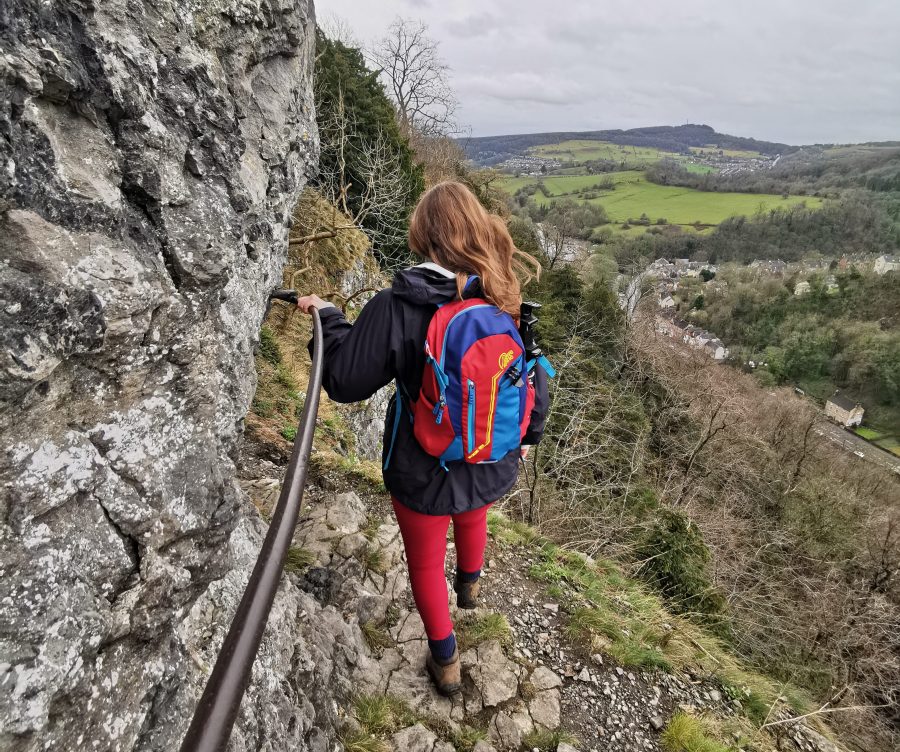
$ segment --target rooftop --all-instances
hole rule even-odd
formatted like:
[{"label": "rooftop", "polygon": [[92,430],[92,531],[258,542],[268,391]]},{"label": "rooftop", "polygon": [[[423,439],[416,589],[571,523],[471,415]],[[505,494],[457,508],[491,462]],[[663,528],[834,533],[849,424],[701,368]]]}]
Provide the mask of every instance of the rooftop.
[{"label": "rooftop", "polygon": [[857,401],[850,398],[844,394],[839,393],[835,393],[828,401],[845,410],[851,411],[859,404]]}]

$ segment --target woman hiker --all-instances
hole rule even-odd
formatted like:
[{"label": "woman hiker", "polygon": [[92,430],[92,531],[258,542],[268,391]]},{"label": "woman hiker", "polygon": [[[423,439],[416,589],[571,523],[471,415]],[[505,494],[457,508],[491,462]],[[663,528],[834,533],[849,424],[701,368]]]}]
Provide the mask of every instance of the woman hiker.
[{"label": "woman hiker", "polygon": [[338,308],[314,295],[299,298],[298,307],[306,313],[319,309],[324,337],[324,389],[337,402],[363,401],[394,380],[398,387],[387,413],[382,469],[404,543],[412,592],[428,638],[427,670],[441,694],[449,695],[462,689],[459,656],[449,610],[445,565],[447,528],[452,519],[457,560],[454,587],[459,608],[476,608],[487,533],[487,509],[516,483],[519,458],[541,439],[548,403],[546,361],[528,362],[516,330],[522,300],[518,275],[527,276],[526,262],[538,273],[539,263],[516,249],[503,221],[485,210],[465,185],[446,181],[426,191],[411,216],[408,245],[424,262],[396,274],[392,287],[375,294],[351,325]]}]

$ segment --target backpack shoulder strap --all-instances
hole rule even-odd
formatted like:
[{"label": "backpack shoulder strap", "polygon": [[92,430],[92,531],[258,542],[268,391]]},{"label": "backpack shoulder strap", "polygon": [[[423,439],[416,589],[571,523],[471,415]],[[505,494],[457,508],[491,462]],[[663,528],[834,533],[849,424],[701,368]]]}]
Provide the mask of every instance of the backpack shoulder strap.
[{"label": "backpack shoulder strap", "polygon": [[538,358],[529,360],[527,363],[527,369],[530,373],[538,363],[539,363],[547,374],[549,378],[555,378],[556,373],[555,369],[549,361],[544,355],[540,355]]}]

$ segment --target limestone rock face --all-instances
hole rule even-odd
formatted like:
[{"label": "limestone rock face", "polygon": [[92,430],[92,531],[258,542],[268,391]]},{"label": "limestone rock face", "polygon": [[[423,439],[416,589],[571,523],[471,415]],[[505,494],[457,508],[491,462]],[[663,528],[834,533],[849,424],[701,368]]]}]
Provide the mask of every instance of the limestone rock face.
[{"label": "limestone rock face", "polygon": [[[280,281],[290,214],[318,152],[311,92],[315,22],[311,0],[77,0],[67,3],[9,0],[0,5],[0,698],[0,749],[175,749],[186,718],[167,716],[167,704],[189,670],[202,674],[203,660],[190,657],[197,618],[181,623],[213,581],[249,565],[247,556],[228,557],[227,551],[258,544],[258,531],[235,529],[242,515],[233,469],[242,422],[255,386],[252,351],[269,289]],[[269,749],[268,735],[303,732],[303,723],[239,730],[238,748]],[[261,707],[280,691],[276,677],[255,671],[251,691]],[[224,621],[239,594],[237,587],[222,591],[211,620]],[[302,661],[288,652],[281,667]]]}]

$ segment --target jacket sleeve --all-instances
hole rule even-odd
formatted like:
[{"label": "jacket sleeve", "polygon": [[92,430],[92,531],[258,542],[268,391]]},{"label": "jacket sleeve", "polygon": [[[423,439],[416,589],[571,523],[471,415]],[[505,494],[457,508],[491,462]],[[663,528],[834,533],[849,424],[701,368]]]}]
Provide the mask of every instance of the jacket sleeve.
[{"label": "jacket sleeve", "polygon": [[542,437],[550,405],[548,384],[549,380],[546,372],[539,362],[535,365],[533,373],[534,377],[535,399],[528,428],[522,440],[522,445],[535,445],[539,443]]},{"label": "jacket sleeve", "polygon": [[[391,290],[383,290],[374,296],[363,308],[355,322],[351,324],[338,308],[330,307],[319,310],[323,332],[324,365],[323,372],[323,385],[329,397],[338,402],[348,403],[367,399],[389,383],[394,377],[395,352],[391,345],[392,315]],[[312,353],[312,341],[308,347]]]}]

